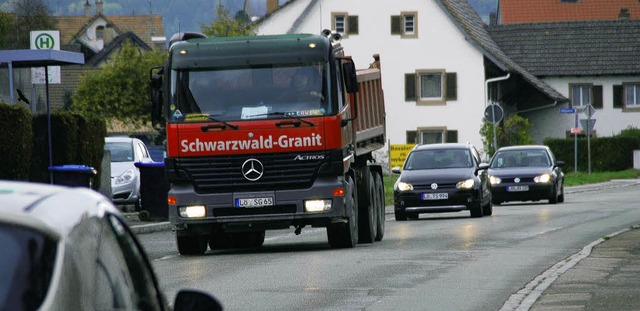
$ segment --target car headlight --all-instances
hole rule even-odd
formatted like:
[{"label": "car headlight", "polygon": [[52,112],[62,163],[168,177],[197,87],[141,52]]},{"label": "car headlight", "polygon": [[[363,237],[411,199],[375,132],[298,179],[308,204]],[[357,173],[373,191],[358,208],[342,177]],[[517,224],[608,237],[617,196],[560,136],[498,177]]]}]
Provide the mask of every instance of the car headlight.
[{"label": "car headlight", "polygon": [[475,180],[473,179],[466,179],[468,180],[461,181],[456,184],[456,188],[459,189],[471,189],[473,188],[475,184]]},{"label": "car headlight", "polygon": [[402,182],[397,182],[395,185],[394,189],[401,192],[405,191],[409,191],[413,190],[413,185],[408,183]]},{"label": "car headlight", "polygon": [[115,179],[115,184],[118,185],[130,183],[135,180],[135,171],[132,167],[131,169],[128,169]]},{"label": "car headlight", "polygon": [[493,185],[500,184],[501,182],[501,178],[500,178],[496,176],[490,176],[490,183]]},{"label": "car headlight", "polygon": [[539,183],[546,183],[550,182],[551,178],[551,175],[549,174],[544,174],[534,177],[534,182]]}]

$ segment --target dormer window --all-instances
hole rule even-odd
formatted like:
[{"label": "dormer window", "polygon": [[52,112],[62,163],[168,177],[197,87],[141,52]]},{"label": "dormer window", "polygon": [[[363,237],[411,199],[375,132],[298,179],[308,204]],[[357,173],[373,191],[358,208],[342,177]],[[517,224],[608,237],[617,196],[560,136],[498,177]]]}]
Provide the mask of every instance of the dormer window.
[{"label": "dormer window", "polygon": [[96,28],[96,39],[99,40],[103,40],[104,38],[104,33],[105,27],[103,26],[99,26],[97,27]]}]

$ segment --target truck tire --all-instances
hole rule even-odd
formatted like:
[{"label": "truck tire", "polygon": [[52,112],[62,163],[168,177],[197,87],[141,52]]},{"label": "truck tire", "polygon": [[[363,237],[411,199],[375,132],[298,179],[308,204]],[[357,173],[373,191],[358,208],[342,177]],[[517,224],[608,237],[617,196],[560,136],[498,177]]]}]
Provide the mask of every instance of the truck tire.
[{"label": "truck tire", "polygon": [[176,239],[178,250],[181,255],[201,255],[205,253],[207,249],[207,245],[208,239],[206,236],[197,234],[191,235],[184,235],[176,234]]},{"label": "truck tire", "polygon": [[374,173],[374,190],[376,194],[376,201],[375,201],[377,213],[377,223],[376,221],[377,227],[375,241],[380,241],[383,239],[385,228],[385,205],[384,186],[382,178],[379,173]]},{"label": "truck tire", "polygon": [[373,243],[377,235],[377,216],[376,195],[374,185],[374,179],[368,167],[364,171],[361,190],[358,203],[359,209],[359,243]]},{"label": "truck tire", "polygon": [[358,213],[356,197],[357,193],[356,192],[355,184],[350,176],[346,177],[347,195],[345,199],[345,206],[348,216],[347,223],[330,224],[327,229],[328,242],[332,248],[351,248],[355,247],[358,241]]}]

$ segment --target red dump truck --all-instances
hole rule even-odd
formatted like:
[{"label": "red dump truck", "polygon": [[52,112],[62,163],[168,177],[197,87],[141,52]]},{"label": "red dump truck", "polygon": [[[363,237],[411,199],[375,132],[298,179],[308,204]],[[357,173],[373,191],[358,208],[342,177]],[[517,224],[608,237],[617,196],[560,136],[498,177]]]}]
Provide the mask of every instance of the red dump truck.
[{"label": "red dump truck", "polygon": [[344,55],[339,34],[323,31],[321,35],[304,34],[219,38],[210,38],[197,34],[181,33],[172,39],[168,60],[165,65],[151,70],[152,119],[166,131],[165,175],[169,186],[168,197],[169,219],[175,231],[178,251],[185,255],[203,254],[208,248],[215,249],[262,246],[266,230],[293,228],[298,235],[305,226],[326,227],[329,246],[336,248],[352,248],[358,243],[371,243],[382,239],[385,227],[383,177],[381,166],[375,162],[371,153],[385,145],[385,115],[379,61],[376,55],[368,69],[357,70],[352,59]]}]

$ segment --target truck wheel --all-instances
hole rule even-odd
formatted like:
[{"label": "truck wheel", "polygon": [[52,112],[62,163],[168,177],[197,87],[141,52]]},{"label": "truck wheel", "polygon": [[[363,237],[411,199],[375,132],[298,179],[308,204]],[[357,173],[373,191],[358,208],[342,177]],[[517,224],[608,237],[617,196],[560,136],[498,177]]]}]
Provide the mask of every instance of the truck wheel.
[{"label": "truck wheel", "polygon": [[229,234],[219,231],[215,232],[209,236],[209,247],[211,250],[222,249],[227,249],[231,247],[231,242]]},{"label": "truck wheel", "polygon": [[356,246],[358,239],[358,212],[356,202],[356,192],[355,185],[351,177],[347,177],[347,196],[345,200],[345,208],[348,214],[347,223],[342,223],[332,224],[327,227],[328,242],[332,248],[352,248]]},{"label": "truck wheel", "polygon": [[376,194],[374,191],[374,179],[368,168],[363,171],[365,172],[362,188],[363,192],[359,197],[358,205],[360,209],[359,214],[359,243],[373,243],[377,235],[377,217]]},{"label": "truck wheel", "polygon": [[385,228],[385,206],[384,187],[382,179],[380,175],[376,173],[374,176],[374,189],[376,194],[376,198],[377,222],[376,220],[377,227],[375,241],[380,241],[383,239]]},{"label": "truck wheel", "polygon": [[208,240],[206,236],[202,235],[180,235],[176,234],[176,239],[178,250],[181,255],[201,255],[205,253],[207,249],[207,244]]}]

